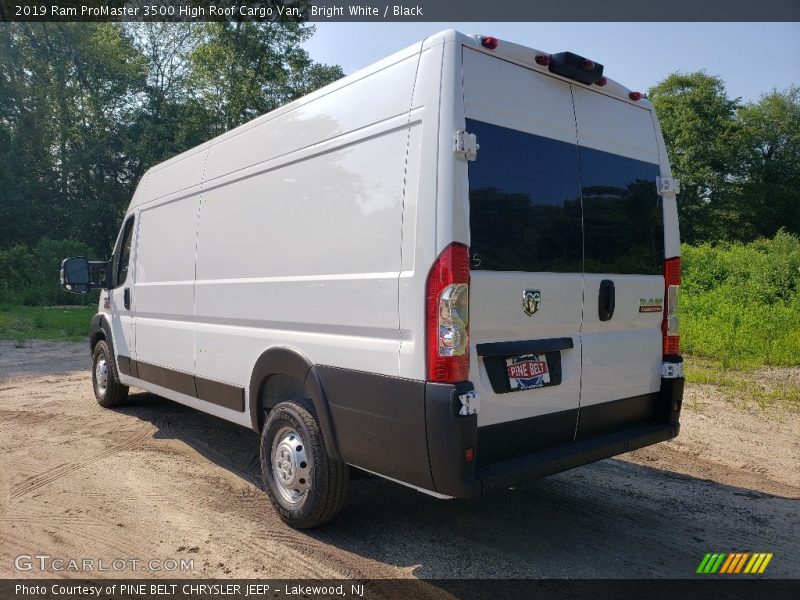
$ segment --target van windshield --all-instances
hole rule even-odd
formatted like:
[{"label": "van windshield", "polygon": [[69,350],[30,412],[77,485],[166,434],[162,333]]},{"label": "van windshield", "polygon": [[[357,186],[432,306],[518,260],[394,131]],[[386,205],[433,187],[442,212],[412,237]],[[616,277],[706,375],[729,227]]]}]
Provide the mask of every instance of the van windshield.
[{"label": "van windshield", "polygon": [[479,159],[469,163],[469,184],[472,270],[543,272],[569,272],[659,274],[663,272],[664,249],[663,212],[655,184],[659,169],[657,165],[475,120],[467,119],[467,130],[477,135],[480,144]]}]

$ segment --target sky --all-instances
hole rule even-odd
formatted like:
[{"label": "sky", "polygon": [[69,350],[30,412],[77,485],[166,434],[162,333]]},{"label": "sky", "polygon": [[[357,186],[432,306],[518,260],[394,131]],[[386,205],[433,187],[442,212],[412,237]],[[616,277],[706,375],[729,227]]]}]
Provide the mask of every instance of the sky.
[{"label": "sky", "polygon": [[723,79],[730,97],[739,97],[744,101],[756,101],[762,93],[800,84],[800,23],[393,23],[335,23],[316,23],[316,33],[305,45],[314,61],[340,65],[349,74],[440,30],[453,28],[463,32],[490,35],[551,53],[568,50],[604,64],[604,74],[631,89],[645,91],[671,72],[704,70]]}]

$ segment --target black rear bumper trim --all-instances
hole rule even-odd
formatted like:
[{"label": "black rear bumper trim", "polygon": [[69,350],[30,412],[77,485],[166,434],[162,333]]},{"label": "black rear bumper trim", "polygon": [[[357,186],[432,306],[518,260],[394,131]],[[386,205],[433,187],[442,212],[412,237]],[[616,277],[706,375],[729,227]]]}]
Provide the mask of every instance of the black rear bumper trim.
[{"label": "black rear bumper trim", "polygon": [[674,438],[678,435],[680,424],[651,423],[604,435],[564,444],[505,461],[483,466],[477,468],[473,478],[459,481],[450,480],[448,486],[437,486],[436,492],[458,498],[472,498],[554,474]]},{"label": "black rear bumper trim", "polygon": [[679,424],[653,423],[570,443],[506,461],[477,468],[476,476],[481,482],[482,493],[503,489],[518,483],[543,477],[650,445],[677,437],[679,430]]}]

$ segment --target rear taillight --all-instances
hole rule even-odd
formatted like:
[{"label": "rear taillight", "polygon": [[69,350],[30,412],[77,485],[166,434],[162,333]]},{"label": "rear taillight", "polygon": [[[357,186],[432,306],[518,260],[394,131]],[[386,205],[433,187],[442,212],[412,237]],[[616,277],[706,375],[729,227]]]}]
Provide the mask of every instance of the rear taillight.
[{"label": "rear taillight", "polygon": [[426,326],[427,380],[436,382],[453,383],[468,380],[469,368],[469,256],[467,245],[459,243],[452,243],[442,252],[433,265],[427,278],[426,291]]},{"label": "rear taillight", "polygon": [[674,257],[665,260],[665,282],[664,315],[662,326],[663,356],[680,354],[679,339],[678,299],[681,282],[681,257]]}]

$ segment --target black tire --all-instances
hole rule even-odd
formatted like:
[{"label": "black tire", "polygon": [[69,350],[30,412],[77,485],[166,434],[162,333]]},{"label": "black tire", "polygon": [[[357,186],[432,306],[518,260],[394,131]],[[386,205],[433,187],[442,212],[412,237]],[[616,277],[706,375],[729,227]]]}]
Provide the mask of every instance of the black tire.
[{"label": "black tire", "polygon": [[[119,380],[113,353],[108,342],[100,339],[95,346],[92,359],[92,380],[93,388],[98,404],[106,409],[121,405],[128,399],[129,386],[122,385]],[[101,361],[104,361],[106,377],[106,386],[102,387],[101,374]]]},{"label": "black tire", "polygon": [[[348,468],[346,464],[332,459],[327,453],[322,434],[314,413],[313,405],[307,400],[278,403],[270,412],[261,434],[260,455],[262,475],[271,501],[282,520],[291,527],[299,529],[319,526],[331,520],[337,515],[344,503],[348,480]],[[279,473],[273,463],[273,449],[286,458]],[[301,452],[286,454],[288,445]],[[287,495],[299,496],[292,501]],[[295,485],[299,487],[293,490],[287,489]],[[285,483],[278,483],[281,477]]]}]

